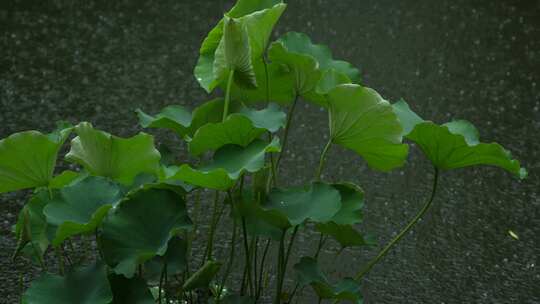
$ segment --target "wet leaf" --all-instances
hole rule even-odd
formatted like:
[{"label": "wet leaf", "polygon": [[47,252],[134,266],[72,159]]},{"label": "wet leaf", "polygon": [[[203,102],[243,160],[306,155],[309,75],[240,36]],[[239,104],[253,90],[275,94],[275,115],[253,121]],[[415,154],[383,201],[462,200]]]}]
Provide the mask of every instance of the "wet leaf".
[{"label": "wet leaf", "polygon": [[29,289],[24,293],[22,303],[27,304],[110,304],[113,299],[113,295],[107,277],[105,266],[99,263],[98,264],[75,269],[76,270],[67,273],[64,277],[51,274],[43,274],[37,280],[33,281]]},{"label": "wet leaf", "polygon": [[113,269],[115,273],[131,278],[136,270],[137,266],[157,256],[163,256],[166,252],[169,241],[178,233],[191,227],[191,221],[188,216],[183,197],[175,192],[167,189],[142,189],[131,194],[116,206],[114,210],[103,221],[102,228],[101,243],[105,260]]},{"label": "wet leaf", "polygon": [[0,193],[9,192],[29,188],[48,186],[49,182],[53,179],[53,174],[59,150],[71,132],[71,128],[67,128],[46,135],[36,131],[27,131],[13,134],[6,138],[0,140]]},{"label": "wet leaf", "polygon": [[387,171],[402,166],[408,154],[408,146],[402,143],[402,127],[390,104],[385,100],[374,90],[357,85],[345,84],[337,87],[328,94],[331,138],[334,143],[354,151],[365,159],[370,167],[382,171]]},{"label": "wet leaf", "polygon": [[54,194],[43,210],[48,223],[58,227],[56,231],[55,237],[52,242],[53,246],[58,246],[66,239],[75,235],[82,234],[93,233],[101,223],[102,220],[112,206],[121,199],[123,195],[119,186],[106,178],[90,176],[71,185],[64,187]]},{"label": "wet leaf", "polygon": [[148,173],[157,175],[159,168],[160,154],[154,146],[154,141],[152,136],[142,133],[127,139],[114,136],[102,131],[93,128],[91,124],[84,122],[78,125],[75,129],[78,135],[71,143],[71,150],[66,156],[67,160],[80,164],[91,174],[110,178],[123,184],[127,185],[131,184],[136,176],[142,173]]}]

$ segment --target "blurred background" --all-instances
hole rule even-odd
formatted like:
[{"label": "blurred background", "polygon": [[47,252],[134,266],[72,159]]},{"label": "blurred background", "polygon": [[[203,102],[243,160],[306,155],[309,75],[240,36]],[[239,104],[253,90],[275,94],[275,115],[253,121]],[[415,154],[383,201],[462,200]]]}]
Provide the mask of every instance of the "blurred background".
[{"label": "blurred background", "polygon": [[[540,0],[471,1],[467,0],[291,0],[276,30],[275,38],[290,30],[308,33],[314,42],[329,45],[336,58],[351,62],[362,71],[362,84],[373,88],[392,101],[403,98],[423,117],[442,123],[454,118],[467,119],[477,126],[483,141],[497,141],[510,150],[529,171],[529,178],[521,182],[501,170],[482,167],[443,174],[439,195],[431,212],[362,282],[366,303],[505,303],[527,304],[540,303],[540,151]],[[197,105],[209,99],[192,74],[201,41],[233,1],[142,0],[88,1],[62,0],[25,1],[1,0],[0,5],[0,139],[14,132],[32,129],[51,131],[58,120],[91,121],[96,127],[124,137],[139,131],[134,110],[138,107],[151,114],[170,104]],[[336,148],[331,151],[324,179],[356,182],[366,190],[366,210],[362,230],[375,236],[381,246],[394,236],[419,209],[430,187],[432,172],[428,163],[414,147],[406,167],[384,174],[372,171],[353,153]],[[297,109],[290,141],[282,166],[284,179],[291,185],[302,184],[310,179],[328,133],[326,112],[315,106],[302,102]],[[17,303],[19,270],[27,273],[24,279],[27,283],[35,270],[9,259],[17,242],[10,230],[26,196],[22,194],[0,195],[0,303]],[[324,269],[338,268],[331,277],[352,275],[378,252],[378,248],[346,251],[337,256],[338,245],[332,242],[322,255]],[[310,254],[317,235],[303,231],[296,246],[295,257]],[[179,142],[170,133],[158,133],[160,140],[179,147]],[[314,303],[307,293],[303,303]],[[520,239],[509,236],[511,229]]]}]

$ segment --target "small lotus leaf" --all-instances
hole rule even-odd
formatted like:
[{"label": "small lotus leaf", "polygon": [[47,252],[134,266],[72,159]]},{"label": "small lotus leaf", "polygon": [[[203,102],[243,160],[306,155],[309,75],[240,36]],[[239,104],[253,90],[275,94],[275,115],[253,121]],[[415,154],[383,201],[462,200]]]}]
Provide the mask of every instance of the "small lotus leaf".
[{"label": "small lotus leaf", "polygon": [[59,150],[71,132],[71,128],[66,128],[50,134],[45,134],[35,131],[27,131],[13,134],[6,138],[0,140],[0,193],[9,192],[29,188],[47,186],[53,177],[54,170]]},{"label": "small lotus leaf", "polygon": [[103,218],[114,204],[122,198],[121,189],[117,184],[105,178],[100,177],[89,176],[71,185],[64,187],[55,193],[43,210],[48,223],[58,227],[56,233],[54,240],[52,242],[54,246],[58,246],[66,239],[72,236],[80,234],[93,233],[101,223]]},{"label": "small lotus leaf", "polygon": [[122,274],[129,278],[132,277],[138,265],[143,263],[158,255],[163,256],[166,252],[169,241],[180,231],[191,228],[191,221],[188,216],[183,197],[175,192],[167,189],[151,188],[144,188],[128,195],[128,197],[119,203],[115,208],[105,219],[102,224],[101,243],[105,260],[117,274]]},{"label": "small lotus leaf", "polygon": [[383,171],[387,171],[403,165],[408,153],[408,146],[402,143],[402,127],[391,105],[374,90],[357,85],[348,84],[338,86],[328,94],[331,138],[333,142],[354,151],[365,159],[370,167]]},{"label": "small lotus leaf", "polygon": [[152,136],[142,133],[128,139],[113,136],[105,132],[94,129],[91,124],[84,122],[78,125],[75,129],[78,135],[71,143],[71,150],[66,156],[67,160],[80,164],[91,174],[110,178],[123,184],[128,185],[132,183],[134,178],[141,173],[157,174],[159,169],[160,154],[154,146],[154,141]]},{"label": "small lotus leaf", "polygon": [[64,277],[50,274],[43,274],[37,280],[33,281],[29,289],[23,294],[22,304],[110,304],[113,300],[113,294],[110,287],[105,266],[100,263],[90,266],[79,268],[67,273]]}]

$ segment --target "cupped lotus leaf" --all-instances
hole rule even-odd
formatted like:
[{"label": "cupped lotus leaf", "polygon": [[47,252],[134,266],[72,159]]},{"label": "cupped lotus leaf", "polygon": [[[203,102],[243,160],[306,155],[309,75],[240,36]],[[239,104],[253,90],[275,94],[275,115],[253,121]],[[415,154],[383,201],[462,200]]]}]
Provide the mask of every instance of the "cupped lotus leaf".
[{"label": "cupped lotus leaf", "polygon": [[48,134],[43,134],[37,131],[26,131],[13,134],[6,138],[0,140],[0,193],[9,192],[28,188],[41,187],[47,186],[53,177],[54,169],[56,164],[58,152],[71,132],[71,128],[67,128]]},{"label": "cupped lotus leaf", "polygon": [[360,71],[347,62],[333,59],[331,51],[327,46],[323,45],[313,44],[310,38],[305,33],[289,32],[279,38],[278,43],[283,44],[286,49],[291,53],[309,55],[317,61],[319,69],[322,71],[332,69],[347,76],[352,82],[360,82]]},{"label": "cupped lotus leaf", "polygon": [[115,275],[113,274],[109,276],[109,280],[112,291],[113,296],[113,300],[110,304],[154,304],[156,303],[151,292],[146,283],[143,279],[136,277],[129,279],[121,275]]},{"label": "cupped lotus leaf", "polygon": [[180,232],[191,228],[192,224],[188,216],[183,196],[167,189],[144,189],[131,193],[114,208],[103,221],[102,226],[101,242],[104,258],[108,265],[112,267],[115,273],[131,278],[139,265],[157,256],[162,256],[166,253],[169,241]]},{"label": "cupped lotus leaf", "polygon": [[341,200],[340,193],[330,185],[316,182],[307,186],[282,189],[274,189],[269,193],[267,201],[263,204],[263,208],[270,210],[276,210],[286,215],[291,225],[295,226],[301,224],[308,219],[315,222],[327,222],[341,209]]},{"label": "cupped lotus leaf", "polygon": [[233,216],[237,217],[240,221],[242,217],[246,224],[247,232],[252,236],[261,237],[270,237],[275,240],[279,240],[281,237],[284,231],[291,227],[291,224],[285,214],[280,211],[271,209],[269,210],[262,207],[259,201],[261,199],[256,199],[251,191],[244,191],[235,204],[234,212]]},{"label": "cupped lotus leaf", "polygon": [[354,280],[350,278],[344,278],[336,284],[331,284],[324,273],[320,269],[315,259],[311,257],[302,257],[298,263],[294,265],[297,276],[298,283],[302,286],[310,285],[321,299],[347,300],[358,304],[362,303],[362,297],[360,293],[360,285]]},{"label": "cupped lotus leaf", "polygon": [[233,144],[245,147],[255,139],[261,136],[265,131],[264,129],[255,127],[249,118],[240,114],[230,114],[224,122],[218,123],[210,123],[203,126],[195,133],[193,138],[189,143],[189,150],[192,155],[197,156],[205,152],[212,150],[216,150],[228,144]]},{"label": "cupped lotus leaf", "polygon": [[479,137],[479,132],[470,122],[463,120],[456,120],[442,125],[438,125],[430,121],[425,121],[410,109],[410,107],[403,101],[394,104],[394,111],[398,114],[405,130],[410,131],[405,133],[406,138],[416,143],[424,153],[429,160],[438,168],[442,170],[448,170],[477,165],[489,165],[499,167],[506,170],[520,178],[525,178],[528,172],[521,167],[519,161],[512,158],[511,153],[500,145],[496,143],[481,143]]},{"label": "cupped lotus leaf", "polygon": [[109,210],[117,202],[123,197],[120,187],[115,183],[105,178],[100,177],[89,176],[77,182],[61,189],[53,195],[43,210],[48,223],[58,227],[56,231],[55,237],[52,242],[53,246],[58,246],[66,239],[74,235],[92,233],[96,230]]},{"label": "cupped lotus leaf", "polygon": [[239,108],[239,113],[247,117],[252,121],[253,125],[257,128],[261,128],[269,131],[273,133],[278,131],[280,128],[285,127],[286,119],[286,114],[282,111],[280,109],[278,105],[274,103],[270,103],[266,108],[259,110],[254,109],[245,107]]},{"label": "cupped lotus leaf", "polygon": [[113,300],[113,294],[110,287],[105,266],[98,262],[97,264],[76,269],[67,273],[64,277],[51,274],[43,274],[37,280],[33,281],[30,287],[24,294],[22,300],[22,304],[110,304]]},{"label": "cupped lotus leaf", "polygon": [[[526,170],[520,167],[519,161],[513,159],[510,152],[497,143],[481,143],[473,144],[467,143],[476,138],[470,133],[461,134],[451,132],[458,130],[472,130],[468,127],[458,128],[454,125],[452,128],[446,125],[438,125],[432,122],[424,122],[415,126],[414,130],[406,137],[416,143],[431,162],[438,168],[442,170],[447,170],[461,168],[476,165],[489,165],[502,168],[516,175],[520,178],[525,178],[527,174]],[[466,124],[463,120],[459,124]]]},{"label": "cupped lotus leaf", "polygon": [[[258,85],[258,88],[246,89],[234,84],[231,87],[230,93],[233,100],[240,100],[245,103],[255,103],[265,101],[272,101],[284,105],[289,104],[295,99],[294,80],[294,76],[288,67],[279,63],[270,62],[265,65],[262,59],[253,61],[254,70]],[[226,84],[222,83],[221,88],[225,89]]]},{"label": "cupped lotus leaf", "polygon": [[192,113],[184,107],[179,105],[173,105],[165,107],[161,111],[161,112],[154,116],[149,115],[145,113],[141,110],[137,108],[136,112],[138,116],[140,125],[144,128],[161,128],[170,129],[174,131],[182,137],[183,137],[189,133],[189,128],[191,124],[192,120]]},{"label": "cupped lotus leaf", "polygon": [[206,288],[218,273],[222,265],[220,261],[213,261],[211,260],[206,262],[203,266],[189,277],[185,282],[183,286],[182,290],[186,292],[199,288]]},{"label": "cupped lotus leaf", "polygon": [[76,180],[84,178],[86,175],[85,173],[81,173],[69,170],[64,171],[58,175],[53,177],[53,179],[49,182],[49,186],[47,186],[51,189],[59,189],[64,187],[76,181]]},{"label": "cupped lotus leaf", "polygon": [[223,39],[224,33],[224,24],[226,18],[234,18],[239,20],[246,28],[250,50],[250,56],[253,60],[257,60],[262,56],[273,28],[275,24],[285,9],[285,5],[282,1],[270,0],[241,0],[236,4],[216,26],[210,32],[203,42],[200,51],[200,56],[194,71],[195,77],[203,88],[209,93],[224,79],[220,79],[215,75],[219,75],[214,68],[217,55],[216,51]]},{"label": "cupped lotus leaf", "polygon": [[43,190],[34,194],[23,208],[19,214],[17,222],[15,226],[15,234],[18,241],[17,247],[13,256],[14,258],[21,254],[40,263],[42,262],[42,258],[50,243],[48,224],[42,211],[49,201],[48,192]]},{"label": "cupped lotus leaf", "polygon": [[157,256],[148,261],[144,265],[144,277],[148,280],[154,282],[159,282],[160,277],[163,270],[164,265],[167,264],[167,276],[173,276],[181,273],[186,270],[187,260],[187,242],[183,239],[179,237],[174,237],[169,241],[166,253],[162,256]]},{"label": "cupped lotus leaf", "polygon": [[265,153],[280,152],[279,138],[275,137],[270,143],[257,139],[253,141],[245,147],[234,145],[225,145],[216,151],[211,161],[197,168],[193,168],[189,165],[185,164],[176,169],[172,168],[166,173],[165,180],[179,180],[192,185],[219,190],[226,190],[232,187],[237,179],[245,172],[255,173],[264,167]]},{"label": "cupped lotus leaf", "polygon": [[102,131],[93,128],[90,123],[84,122],[78,125],[75,129],[78,136],[72,140],[70,152],[66,155],[66,159],[79,164],[83,166],[90,174],[107,177],[126,185],[131,184],[136,176],[143,173],[157,174],[159,169],[160,154],[154,146],[154,141],[152,136],[142,133],[127,139],[114,136]]},{"label": "cupped lotus leaf", "polygon": [[328,94],[331,141],[354,151],[365,159],[371,168],[386,171],[402,166],[408,154],[408,145],[402,143],[402,127],[391,105],[372,89],[352,84],[344,84],[338,86]]}]

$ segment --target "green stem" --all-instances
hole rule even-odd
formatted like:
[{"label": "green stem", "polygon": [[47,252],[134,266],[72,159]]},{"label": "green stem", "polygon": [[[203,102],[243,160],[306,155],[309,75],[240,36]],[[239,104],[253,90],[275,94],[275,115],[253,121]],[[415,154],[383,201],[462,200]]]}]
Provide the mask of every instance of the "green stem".
[{"label": "green stem", "polygon": [[257,264],[258,260],[258,254],[259,238],[257,237],[255,237],[251,240],[253,241],[252,246],[253,244],[253,258],[252,262],[253,268],[253,279],[255,294],[258,289],[258,284],[257,280],[258,268]]},{"label": "green stem", "polygon": [[333,142],[332,137],[327,143],[324,148],[321,154],[319,164],[315,178],[315,181],[320,181],[320,179],[324,166],[326,158],[326,154],[327,154]]},{"label": "green stem", "polygon": [[265,57],[263,54],[262,58],[265,71],[266,83],[266,103],[268,107],[268,105],[270,101],[270,82],[268,68],[267,62]]},{"label": "green stem", "polygon": [[166,275],[167,264],[166,261],[163,265],[161,273],[160,278],[158,289],[158,303],[161,304],[162,302],[162,292],[164,279]]},{"label": "green stem", "polygon": [[290,239],[289,242],[287,249],[283,267],[283,273],[286,273],[286,270],[290,256],[295,239],[298,231],[299,225],[296,225],[294,229]]},{"label": "green stem", "polygon": [[206,259],[203,259],[202,263],[204,264],[205,260],[210,260],[212,259],[213,251],[213,243],[215,231],[217,225],[219,213],[218,206],[219,196],[219,192],[217,189],[215,192],[214,204],[213,209],[213,213],[211,221],[211,225],[209,233],[205,255]]},{"label": "green stem", "polygon": [[258,283],[258,287],[255,298],[255,303],[257,303],[261,295],[263,283],[263,277],[265,262],[267,255],[271,242],[271,238],[269,238],[265,246],[261,260],[260,266]]},{"label": "green stem", "polygon": [[277,282],[276,293],[274,301],[274,304],[280,304],[281,295],[282,291],[282,279],[284,275],[283,273],[284,255],[284,249],[285,245],[284,244],[284,240],[286,232],[284,229],[280,238],[280,242],[278,252],[278,258],[277,267],[278,273]]},{"label": "green stem", "polygon": [[298,95],[296,95],[294,100],[292,104],[289,108],[289,110],[287,116],[287,121],[284,129],[283,140],[282,144],[281,151],[276,162],[276,171],[279,171],[279,165],[283,156],[287,144],[290,127],[292,122],[292,118],[297,104],[298,99]]},{"label": "green stem", "polygon": [[326,239],[323,233],[320,233],[320,236],[316,252],[314,256],[315,259],[317,260],[326,240]]},{"label": "green stem", "polygon": [[[230,245],[230,251],[229,262],[226,269],[221,282],[216,299],[216,303],[219,304],[221,299],[221,295],[226,282],[230,274],[233,263],[234,265],[235,253],[236,242],[237,230],[237,225],[236,220],[233,220],[233,232]],[[234,208],[232,204],[231,202],[231,208]]]},{"label": "green stem", "polygon": [[226,91],[223,113],[222,121],[225,121],[228,115],[229,106],[230,100],[230,93],[234,75],[234,70],[231,70],[229,74]]},{"label": "green stem", "polygon": [[368,264],[365,268],[356,275],[355,279],[359,280],[371,270],[388,252],[388,251],[400,241],[417,223],[430,208],[436,193],[439,175],[439,172],[437,168],[435,168],[434,178],[430,197],[429,198],[421,210],[417,214],[399,234],[387,244],[381,252],[371,261]]},{"label": "green stem", "polygon": [[241,222],[242,220],[242,227],[243,239],[245,255],[246,262],[245,263],[245,271],[247,276],[247,280],[250,293],[251,297],[254,293],[252,277],[251,266],[251,254],[249,249],[246,224],[245,217],[242,217]]}]

